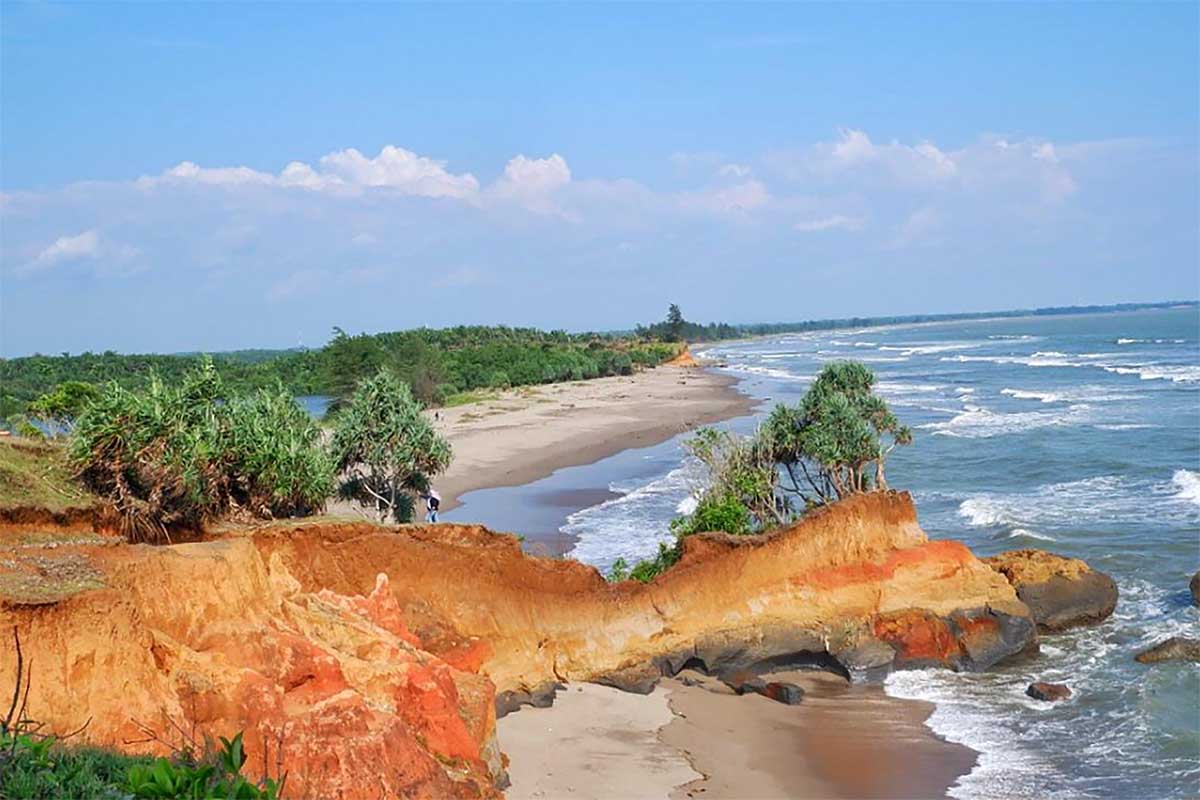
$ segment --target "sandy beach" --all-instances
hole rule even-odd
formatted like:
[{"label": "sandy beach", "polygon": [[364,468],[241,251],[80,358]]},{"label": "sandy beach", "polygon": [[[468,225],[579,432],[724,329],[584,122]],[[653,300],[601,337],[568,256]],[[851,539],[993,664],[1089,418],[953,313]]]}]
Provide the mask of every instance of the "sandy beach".
[{"label": "sandy beach", "polygon": [[887,697],[879,686],[850,684],[836,675],[814,671],[777,673],[769,679],[789,681],[805,689],[801,704],[788,706],[753,694],[738,696],[716,679],[688,670],[644,696],[595,685],[572,685],[558,694],[552,708],[525,708],[498,721],[500,746],[510,757],[511,798],[571,797],[598,800],[632,797],[708,798],[727,800],[770,798],[942,798],[958,776],[970,770],[977,756],[970,749],[938,739],[923,724],[933,706]]},{"label": "sandy beach", "polygon": [[463,493],[479,489],[525,484],[548,475],[560,468],[590,463],[626,449],[654,445],[688,429],[749,413],[757,402],[735,389],[736,379],[693,367],[662,366],[632,375],[523,388],[504,392],[494,399],[439,411],[436,425],[454,447],[454,460],[449,470],[435,481],[446,510],[454,507]]}]

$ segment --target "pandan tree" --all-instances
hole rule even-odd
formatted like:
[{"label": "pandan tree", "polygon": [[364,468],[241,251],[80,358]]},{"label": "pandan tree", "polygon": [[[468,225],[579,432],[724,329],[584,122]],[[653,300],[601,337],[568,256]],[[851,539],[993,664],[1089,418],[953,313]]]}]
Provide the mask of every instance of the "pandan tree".
[{"label": "pandan tree", "polygon": [[807,504],[823,503],[875,488],[886,489],[885,461],[891,451],[912,441],[911,429],[901,424],[883,399],[874,394],[875,375],[860,362],[838,361],[825,366],[797,406],[779,405],[773,410],[762,432],[766,445],[789,478],[790,485],[784,484],[786,490],[802,498]]},{"label": "pandan tree", "polygon": [[411,521],[415,496],[428,490],[431,477],[443,472],[450,464],[452,453],[449,443],[435,431],[406,383],[387,370],[381,370],[372,377],[360,382],[343,408],[337,412],[331,449],[338,468],[345,477],[340,494],[373,509],[379,520]]}]

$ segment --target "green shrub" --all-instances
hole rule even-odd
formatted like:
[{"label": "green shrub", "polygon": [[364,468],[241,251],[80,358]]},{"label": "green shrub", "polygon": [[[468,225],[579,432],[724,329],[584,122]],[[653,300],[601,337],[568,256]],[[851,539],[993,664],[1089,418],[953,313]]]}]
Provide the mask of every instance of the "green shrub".
[{"label": "green shrub", "polygon": [[164,541],[172,527],[196,527],[235,508],[263,517],[306,514],[321,508],[333,487],[333,463],[321,445],[320,429],[284,390],[262,390],[249,398],[229,397],[212,363],[206,362],[172,387],[153,377],[144,391],[131,391],[111,382],[77,418],[69,447],[70,459],[85,486],[113,503],[121,515],[124,533],[132,541]]},{"label": "green shrub", "polygon": [[749,509],[735,496],[728,494],[715,495],[708,493],[700,499],[694,512],[690,515],[673,520],[671,524],[672,531],[679,536],[684,536],[702,532],[724,532],[736,535],[746,535],[754,532],[753,519]]}]

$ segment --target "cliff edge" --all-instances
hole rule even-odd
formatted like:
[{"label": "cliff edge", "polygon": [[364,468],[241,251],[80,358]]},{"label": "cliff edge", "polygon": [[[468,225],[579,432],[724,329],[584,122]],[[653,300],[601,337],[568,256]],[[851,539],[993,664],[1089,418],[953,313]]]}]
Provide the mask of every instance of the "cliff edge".
[{"label": "cliff edge", "polygon": [[[559,681],[596,681],[642,692],[686,666],[720,674],[808,663],[839,671],[933,665],[979,670],[1037,645],[1034,623],[1009,582],[957,542],[927,541],[907,493],[874,493],[850,498],[765,537],[690,536],[680,563],[650,584],[606,582],[596,570],[576,562],[525,556],[516,539],[475,526],[439,525],[385,528],[369,524],[280,524],[230,533],[211,541],[164,547],[85,542],[17,555],[5,562],[49,574],[68,560],[89,579],[58,592],[31,594],[10,589],[23,584],[0,573],[0,624],[18,633],[33,677],[28,713],[59,732],[90,721],[83,739],[132,751],[165,751],[176,739],[245,733],[250,765],[289,774],[289,797],[492,796],[504,785],[504,761],[494,737],[496,711],[543,699]],[[10,681],[16,664],[13,637],[0,637],[0,680]]]}]

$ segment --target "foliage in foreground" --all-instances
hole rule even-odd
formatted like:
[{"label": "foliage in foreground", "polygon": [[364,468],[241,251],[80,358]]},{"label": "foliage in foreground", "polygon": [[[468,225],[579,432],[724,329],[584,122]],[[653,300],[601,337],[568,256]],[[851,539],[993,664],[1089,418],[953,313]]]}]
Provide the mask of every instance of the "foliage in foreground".
[{"label": "foliage in foreground", "polygon": [[710,428],[700,429],[684,446],[705,467],[705,479],[698,492],[695,511],[671,522],[675,545],[660,544],[657,556],[629,567],[623,558],[613,564],[610,580],[634,579],[648,582],[679,560],[683,538],[697,533],[719,531],[736,535],[756,534],[786,524],[816,506],[876,488],[886,489],[885,460],[894,448],[912,442],[911,430],[901,425],[884,400],[873,393],[875,376],[864,364],[849,361],[827,363],[796,407],[779,404],[753,436],[744,437]]},{"label": "foliage in foreground", "polygon": [[132,541],[168,540],[171,527],[197,527],[207,520],[237,509],[264,518],[307,514],[323,506],[334,485],[333,463],[321,444],[319,428],[283,389],[261,390],[249,397],[230,397],[212,363],[204,362],[173,387],[153,376],[145,391],[131,391],[111,382],[76,418],[69,455],[85,487],[112,501],[120,515],[126,537]]},{"label": "foliage in foreground", "polygon": [[380,521],[406,522],[412,520],[415,495],[428,491],[430,478],[444,471],[450,464],[452,453],[449,443],[436,432],[406,383],[390,372],[382,370],[373,377],[358,384],[348,403],[336,414],[331,449],[338,471],[348,476],[342,485],[342,494],[374,509]]},{"label": "foliage in foreground", "polygon": [[282,783],[269,778],[255,784],[241,774],[245,759],[240,732],[233,740],[221,739],[222,746],[206,759],[195,761],[182,754],[173,759],[132,756],[98,748],[69,746],[52,736],[0,732],[0,796],[8,800],[92,800],[145,799],[204,800],[221,798],[243,800],[277,800],[281,795]]}]

